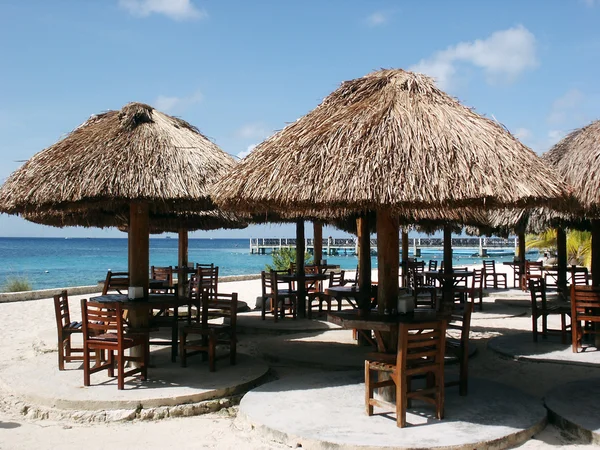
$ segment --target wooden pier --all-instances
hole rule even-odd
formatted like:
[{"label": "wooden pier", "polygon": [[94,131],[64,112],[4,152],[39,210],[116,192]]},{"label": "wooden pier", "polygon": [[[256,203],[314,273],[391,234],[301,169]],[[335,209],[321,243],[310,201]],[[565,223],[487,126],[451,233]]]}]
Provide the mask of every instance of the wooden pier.
[{"label": "wooden pier", "polygon": [[[452,239],[452,248],[476,248],[478,256],[486,256],[490,249],[517,249],[518,241],[516,237],[503,238],[491,237],[457,237]],[[268,254],[283,248],[296,248],[296,238],[250,238],[250,254]],[[355,255],[357,251],[357,238],[324,238],[322,246],[324,255]],[[414,255],[419,256],[423,248],[443,250],[443,238],[433,237],[409,238],[409,245]],[[305,239],[305,247],[307,252],[314,253],[314,239]],[[370,239],[371,253],[376,254],[377,248],[377,239]],[[400,249],[402,244],[400,239]]]}]

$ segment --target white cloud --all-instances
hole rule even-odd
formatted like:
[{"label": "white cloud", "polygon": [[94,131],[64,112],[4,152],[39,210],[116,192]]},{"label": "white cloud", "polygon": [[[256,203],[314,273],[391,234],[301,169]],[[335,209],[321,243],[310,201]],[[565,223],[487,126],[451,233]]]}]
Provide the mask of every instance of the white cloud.
[{"label": "white cloud", "polygon": [[253,144],[249,146],[248,146],[246,150],[241,152],[236,155],[238,158],[242,159],[250,154],[254,149],[257,145],[258,144]]},{"label": "white cloud", "polygon": [[586,6],[591,7],[593,7],[597,5],[600,5],[600,0],[583,0],[583,2]]},{"label": "white cloud", "polygon": [[574,113],[576,113],[584,101],[585,99],[583,93],[577,89],[571,89],[553,102],[552,107],[547,119],[550,124],[562,124],[569,119],[573,117]]},{"label": "white cloud", "polygon": [[158,110],[164,112],[172,112],[175,110],[180,110],[192,105],[200,102],[203,98],[201,91],[197,91],[189,96],[185,97],[180,97],[159,95],[154,103],[154,107]]},{"label": "white cloud", "polygon": [[376,11],[371,14],[366,18],[366,22],[369,26],[373,27],[380,26],[388,22],[389,18],[389,14],[385,12],[381,11]]},{"label": "white cloud", "polygon": [[564,137],[565,137],[567,133],[563,130],[550,130],[548,133],[548,142],[549,146],[551,146],[555,144],[559,141]]},{"label": "white cloud", "polygon": [[514,135],[517,139],[522,140],[526,140],[532,136],[532,131],[526,128],[517,128],[514,133]]},{"label": "white cloud", "polygon": [[461,64],[470,64],[483,70],[489,83],[500,81],[513,82],[523,71],[537,67],[535,36],[523,26],[519,26],[509,29],[495,32],[485,39],[459,43],[435,54],[431,57],[420,61],[409,69],[413,71],[427,74],[435,78],[439,87],[445,89],[450,86],[455,75]]},{"label": "white cloud", "polygon": [[190,0],[119,0],[119,6],[124,9],[128,10],[131,14],[140,17],[146,17],[152,14],[163,14],[168,17],[175,20],[188,20],[203,19],[208,17],[207,11],[199,9],[192,4]]},{"label": "white cloud", "polygon": [[260,123],[251,123],[243,126],[237,130],[236,129],[235,135],[240,138],[249,139],[263,139],[272,133],[266,128],[264,124]]}]

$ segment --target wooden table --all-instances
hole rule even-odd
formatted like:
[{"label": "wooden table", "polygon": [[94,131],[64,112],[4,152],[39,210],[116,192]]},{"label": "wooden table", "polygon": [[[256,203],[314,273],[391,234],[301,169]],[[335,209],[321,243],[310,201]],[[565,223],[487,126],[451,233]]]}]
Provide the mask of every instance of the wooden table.
[{"label": "wooden table", "polygon": [[454,270],[451,274],[444,273],[443,271],[426,271],[419,273],[424,276],[432,278],[439,282],[442,288],[447,279],[452,279],[453,287],[457,287],[458,283],[464,282],[467,283],[467,278],[474,276],[474,272],[466,270],[460,270],[458,271]]},{"label": "wooden table", "polygon": [[[118,294],[109,294],[90,298],[91,301],[103,303],[120,303],[123,309],[139,311],[141,313],[145,312],[149,314],[154,309],[159,309],[164,310],[173,308],[173,316],[168,316],[167,324],[171,326],[172,332],[171,341],[166,343],[171,345],[171,358],[174,363],[176,361],[178,346],[178,308],[189,303],[188,297],[182,297],[171,294],[149,294],[147,298],[137,299],[129,299],[128,295]],[[160,345],[166,342],[153,342]],[[145,333],[151,330],[146,328]]]},{"label": "wooden table", "polygon": [[[347,299],[351,305],[355,308],[359,308],[359,302],[360,294],[358,286],[333,286],[325,289],[325,294],[336,299],[339,305],[342,299]],[[370,304],[370,308],[373,308],[377,306],[376,298],[372,292],[368,294],[373,300]],[[352,298],[356,302],[352,303]],[[377,288],[376,284],[375,284],[373,287]]]},{"label": "wooden table", "polygon": [[[392,315],[385,315],[379,314],[375,311],[370,311],[366,316],[361,314],[357,311],[348,311],[328,312],[327,320],[346,329],[373,330],[377,345],[378,351],[383,352],[392,352],[397,350],[388,346],[381,333],[390,333],[397,338],[399,323],[417,323],[433,321],[440,321],[446,319],[442,315],[431,309],[423,309],[421,310],[416,310],[412,313]],[[398,342],[394,337],[391,342]]]}]

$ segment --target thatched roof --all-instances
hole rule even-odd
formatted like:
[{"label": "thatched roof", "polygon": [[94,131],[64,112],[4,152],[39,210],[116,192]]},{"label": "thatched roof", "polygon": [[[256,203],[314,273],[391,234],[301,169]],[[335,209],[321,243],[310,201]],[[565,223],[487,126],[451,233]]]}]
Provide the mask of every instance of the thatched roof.
[{"label": "thatched roof", "polygon": [[600,216],[600,119],[582,128],[574,131],[561,140],[548,152],[544,156],[547,161],[554,166],[558,173],[572,186],[574,195],[589,215],[596,217]]},{"label": "thatched roof", "polygon": [[9,177],[0,190],[0,211],[10,213],[25,213],[38,214],[51,211],[98,210],[100,215],[104,212],[125,210],[132,200],[148,200],[151,212],[158,214],[176,211],[192,211],[200,209],[215,209],[208,193],[214,182],[235,164],[233,158],[205,137],[193,126],[183,120],[162,113],[145,104],[131,102],[119,111],[110,111],[93,116],[63,139],[35,155]]},{"label": "thatched roof", "polygon": [[[211,230],[224,228],[229,229],[239,229],[244,228],[248,225],[234,213],[218,210],[208,211],[165,213],[161,214],[151,213],[149,219],[151,233],[176,232],[180,229],[185,229],[189,231],[200,230]],[[94,210],[90,212],[84,211],[52,211],[37,214],[26,213],[22,216],[31,222],[58,227],[75,226],[104,228],[109,227],[116,227],[123,231],[128,231],[129,212],[125,210],[119,213]]]},{"label": "thatched roof", "polygon": [[269,211],[351,210],[360,213],[389,207],[400,211],[431,207],[442,211],[459,206],[494,207],[547,203],[563,196],[567,187],[557,179],[555,173],[544,165],[533,151],[523,145],[498,123],[480,116],[437,88],[429,77],[400,70],[380,70],[361,78],[345,82],[315,109],[260,144],[230,172],[229,177],[216,185],[213,198],[220,206],[234,210],[258,213]]}]

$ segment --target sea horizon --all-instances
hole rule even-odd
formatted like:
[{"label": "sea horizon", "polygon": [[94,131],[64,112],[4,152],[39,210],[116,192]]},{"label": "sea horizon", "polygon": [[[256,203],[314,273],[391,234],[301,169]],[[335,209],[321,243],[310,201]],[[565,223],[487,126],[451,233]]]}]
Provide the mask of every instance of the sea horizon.
[{"label": "sea horizon", "polygon": [[[0,290],[5,293],[7,281],[17,278],[25,280],[31,285],[32,290],[94,285],[105,279],[107,270],[120,271],[127,271],[127,238],[99,237],[30,237],[0,237]],[[250,253],[250,238],[214,238],[190,238],[188,245],[188,261],[196,263],[213,263],[219,267],[219,276],[260,274],[267,264],[272,264],[271,254],[261,255]],[[150,237],[150,265],[161,266],[177,266],[178,252],[178,238]],[[359,261],[353,252],[347,254],[325,255],[321,258],[346,270],[355,270]],[[483,258],[474,256],[478,249],[474,248],[456,248],[453,255],[453,264],[464,265],[480,264]],[[425,260],[434,259],[441,261],[443,254],[440,248],[422,248],[420,258]],[[506,254],[489,256],[485,259],[495,259],[499,262],[513,260],[515,254],[510,252],[515,249],[506,248]],[[377,257],[372,255],[371,264],[373,269],[377,268]],[[411,248],[409,254],[413,257]]]}]

